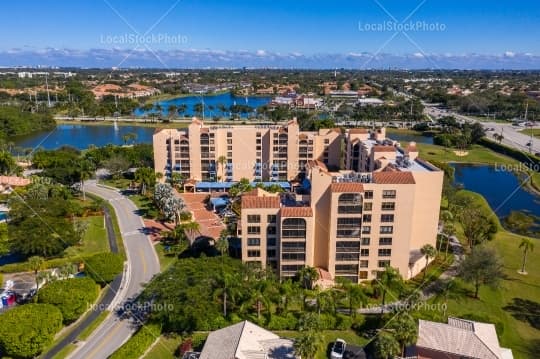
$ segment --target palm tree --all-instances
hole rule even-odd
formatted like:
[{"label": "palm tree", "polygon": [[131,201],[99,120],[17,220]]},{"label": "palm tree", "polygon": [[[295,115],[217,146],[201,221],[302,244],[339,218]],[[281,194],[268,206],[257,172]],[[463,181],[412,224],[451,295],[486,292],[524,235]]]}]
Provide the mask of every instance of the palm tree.
[{"label": "palm tree", "polygon": [[221,179],[223,180],[225,172],[225,165],[227,162],[227,157],[222,155],[218,157],[217,162],[220,165],[222,174]]},{"label": "palm tree", "polygon": [[81,160],[79,163],[78,170],[78,174],[80,182],[80,184],[83,196],[83,201],[86,201],[85,185],[85,181],[87,180],[93,175],[94,171],[93,165],[90,161],[86,160]]},{"label": "palm tree", "polygon": [[429,259],[435,257],[436,255],[436,251],[434,247],[430,244],[424,244],[426,245],[422,246],[420,250],[423,256],[425,257],[426,261],[426,265],[424,269],[423,278],[422,280],[424,280],[426,275],[429,263]]},{"label": "palm tree", "polygon": [[177,112],[178,108],[176,105],[172,104],[170,105],[169,105],[167,109],[168,109],[168,117],[172,119],[176,117],[177,116]]},{"label": "palm tree", "polygon": [[312,330],[303,332],[299,337],[297,337],[294,343],[294,349],[295,353],[302,358],[307,359],[312,359],[316,354],[322,342],[322,338],[320,332]]},{"label": "palm tree", "polygon": [[192,245],[192,242],[195,238],[195,234],[199,232],[200,230],[200,224],[197,222],[192,221],[184,223],[178,225],[187,233],[191,243]]},{"label": "palm tree", "polygon": [[518,272],[521,274],[526,274],[525,268],[527,256],[527,254],[530,250],[531,253],[534,249],[534,244],[533,240],[529,237],[523,237],[521,241],[519,248],[523,248],[523,255],[521,271]]},{"label": "palm tree", "polygon": [[278,288],[280,299],[278,306],[279,313],[287,313],[290,302],[297,297],[298,292],[298,288],[297,284],[290,279],[288,279],[281,283],[281,284]]},{"label": "palm tree", "polygon": [[39,256],[33,256],[28,259],[28,266],[34,273],[36,285],[36,290],[40,289],[39,288],[39,271],[43,269],[44,263],[44,258],[43,258]]},{"label": "palm tree", "polygon": [[403,311],[396,315],[395,317],[388,326],[388,329],[392,331],[393,336],[399,343],[401,347],[401,355],[405,357],[405,350],[406,346],[416,343],[418,335],[418,329],[417,324],[414,318],[407,312]]},{"label": "palm tree", "polygon": [[386,295],[389,290],[395,290],[400,291],[403,286],[403,280],[398,270],[392,267],[387,266],[384,271],[377,271],[377,278],[375,281],[375,285],[378,290],[382,292],[381,313],[385,312],[384,311],[384,307],[386,303]]},{"label": "palm tree", "polygon": [[214,292],[214,298],[216,299],[221,298],[223,305],[223,316],[226,317],[227,313],[228,303],[232,302],[233,306],[240,292],[239,289],[240,278],[239,280],[238,275],[224,272],[220,278],[221,283],[218,283],[217,289]]},{"label": "palm tree", "polygon": [[229,247],[228,234],[229,236],[228,230],[225,229],[221,231],[220,236],[218,240],[215,245],[216,249],[220,252],[223,257],[227,254],[228,254]]},{"label": "palm tree", "polygon": [[306,266],[299,270],[297,275],[301,282],[305,290],[306,289],[310,289],[310,291],[313,287],[313,283],[319,279],[319,274],[316,268],[314,267]]},{"label": "palm tree", "polygon": [[156,181],[156,174],[152,168],[148,167],[141,167],[136,170],[135,175],[135,181],[139,183],[139,190],[142,195],[145,195],[148,187],[152,187]]}]

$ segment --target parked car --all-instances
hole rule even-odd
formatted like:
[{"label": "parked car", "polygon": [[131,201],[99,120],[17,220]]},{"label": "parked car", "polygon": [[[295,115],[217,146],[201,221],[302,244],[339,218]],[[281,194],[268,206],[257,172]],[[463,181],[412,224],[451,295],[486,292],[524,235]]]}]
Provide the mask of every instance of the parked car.
[{"label": "parked car", "polygon": [[344,356],[345,351],[346,347],[346,342],[342,339],[336,339],[336,340],[333,345],[330,356],[331,359],[342,359]]}]

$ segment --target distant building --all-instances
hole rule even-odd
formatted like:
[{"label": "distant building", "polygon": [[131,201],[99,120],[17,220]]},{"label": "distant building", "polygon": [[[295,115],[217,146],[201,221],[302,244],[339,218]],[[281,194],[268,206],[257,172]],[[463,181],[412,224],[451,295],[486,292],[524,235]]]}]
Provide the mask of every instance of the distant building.
[{"label": "distant building", "polygon": [[200,359],[292,359],[299,358],[294,353],[293,341],[288,339],[284,339],[273,333],[248,321],[244,321],[210,333],[199,356]]},{"label": "distant building", "polygon": [[420,359],[459,359],[463,358],[478,359],[512,359],[513,355],[511,349],[500,347],[494,324],[484,323],[457,318],[450,317],[447,324],[423,320],[419,320],[419,329],[417,343],[414,349],[416,357]]},{"label": "distant building", "polygon": [[384,101],[378,98],[361,98],[356,102],[361,106],[379,106],[384,104]]}]

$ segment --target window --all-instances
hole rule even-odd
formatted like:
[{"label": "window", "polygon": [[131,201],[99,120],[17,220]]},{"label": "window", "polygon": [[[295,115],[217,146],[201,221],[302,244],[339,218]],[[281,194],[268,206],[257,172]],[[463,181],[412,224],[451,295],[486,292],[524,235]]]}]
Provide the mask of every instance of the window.
[{"label": "window", "polygon": [[360,253],[362,257],[368,257],[369,255],[369,249],[361,249],[361,252]]},{"label": "window", "polygon": [[361,241],[362,245],[369,246],[370,244],[370,238],[368,237],[363,237]]},{"label": "window", "polygon": [[360,231],[361,219],[359,218],[337,218],[337,237],[357,237],[360,235]]},{"label": "window", "polygon": [[362,203],[360,194],[348,193],[343,193],[338,198],[338,213],[346,214],[355,213],[362,213]]},{"label": "window", "polygon": [[359,274],[359,279],[364,280],[368,278],[368,272],[366,271],[360,271]]},{"label": "window", "polygon": [[276,238],[268,238],[267,241],[267,246],[275,246],[276,244]]},{"label": "window", "polygon": [[227,151],[232,151],[232,146],[227,146]]},{"label": "window", "polygon": [[227,157],[232,157],[232,152],[227,152]]},{"label": "window", "polygon": [[324,144],[329,144],[330,142],[330,140],[329,139],[325,139],[324,142]]},{"label": "window", "polygon": [[359,260],[359,253],[349,252],[339,252],[341,253],[336,253],[336,261],[355,261],[355,262]]},{"label": "window", "polygon": [[383,190],[383,194],[382,197],[385,198],[396,198],[396,190]]},{"label": "window", "polygon": [[[304,267],[304,265],[282,265],[281,268],[282,273],[286,275],[295,275],[298,271]],[[286,273],[283,273],[284,272]]]},{"label": "window", "polygon": [[228,145],[232,145],[232,139],[227,139],[227,143]]},{"label": "window", "polygon": [[365,191],[364,194],[364,198],[367,199],[373,199],[373,191]]},{"label": "window", "polygon": [[360,249],[360,243],[356,241],[337,241],[336,244],[336,251],[359,251]]},{"label": "window", "polygon": [[282,260],[285,261],[304,261],[305,259],[305,253],[282,253]]},{"label": "window", "polygon": [[393,233],[393,226],[381,226],[380,228],[380,232],[381,234],[388,233]]},{"label": "window", "polygon": [[259,138],[256,139],[256,144],[261,144],[261,139]]},{"label": "window", "polygon": [[227,137],[232,137],[232,132],[227,132]]},{"label": "window", "polygon": [[392,238],[390,237],[380,237],[379,240],[379,245],[392,245]]},{"label": "window", "polygon": [[282,252],[305,252],[305,242],[282,242]]},{"label": "window", "polygon": [[260,223],[260,215],[248,215],[247,218],[247,222],[250,223]]},{"label": "window", "polygon": [[260,250],[248,250],[248,257],[260,257]]},{"label": "window", "polygon": [[283,220],[282,227],[282,238],[306,238],[306,221],[302,218],[288,218]]},{"label": "window", "polygon": [[260,238],[248,238],[247,241],[248,246],[260,246]]},{"label": "window", "polygon": [[372,209],[372,204],[371,202],[368,202],[364,203],[364,210],[367,211],[371,211]]},{"label": "window", "polygon": [[382,214],[381,217],[381,222],[394,222],[394,214]]},{"label": "window", "polygon": [[363,226],[362,229],[362,234],[370,234],[371,232],[371,227],[369,226]]},{"label": "window", "polygon": [[391,249],[389,248],[378,249],[378,255],[381,257],[387,257],[391,256]]},{"label": "window", "polygon": [[395,202],[382,202],[381,207],[382,210],[394,210],[395,208]]},{"label": "window", "polygon": [[364,214],[363,217],[363,222],[371,222],[372,215],[370,214]]},{"label": "window", "polygon": [[267,215],[267,222],[270,223],[276,223],[277,221],[277,216],[275,215]]},{"label": "window", "polygon": [[267,257],[273,258],[271,257],[276,257],[276,250],[274,249],[270,249],[272,250],[268,250],[267,253]]},{"label": "window", "polygon": [[379,261],[378,262],[378,267],[381,268],[385,268],[390,266],[390,260],[381,260]]},{"label": "window", "polygon": [[349,273],[356,274],[358,271],[358,265],[356,264],[339,264],[335,266],[335,270],[336,274],[351,274]]},{"label": "window", "polygon": [[260,227],[258,226],[248,226],[247,229],[248,234],[260,234]]},{"label": "window", "polygon": [[256,135],[256,137],[261,137],[261,132],[257,132]]},{"label": "window", "polygon": [[267,235],[275,235],[277,231],[275,226],[268,226],[267,229]]},{"label": "window", "polygon": [[368,264],[369,264],[368,260],[360,260],[360,268],[368,268]]}]

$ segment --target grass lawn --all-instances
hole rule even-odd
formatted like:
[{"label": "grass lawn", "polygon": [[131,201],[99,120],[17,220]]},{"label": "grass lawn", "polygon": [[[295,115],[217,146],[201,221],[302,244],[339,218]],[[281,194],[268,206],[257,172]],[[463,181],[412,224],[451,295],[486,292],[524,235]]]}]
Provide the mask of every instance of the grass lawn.
[{"label": "grass lawn", "polygon": [[104,311],[100,313],[96,319],[86,328],[81,332],[77,338],[77,339],[82,340],[86,340],[93,332],[105,319],[109,314],[110,313],[108,310],[104,310]]},{"label": "grass lawn", "polygon": [[106,230],[104,224],[104,216],[92,216],[80,219],[82,221],[87,221],[88,225],[88,228],[86,232],[82,243],[80,246],[76,245],[71,247],[66,250],[66,255],[70,257],[74,256],[85,255],[101,252],[106,252],[110,250],[107,238]]},{"label": "grass lawn", "polygon": [[453,152],[457,149],[447,148],[437,145],[417,143],[420,153],[420,157],[428,161],[451,162],[473,163],[492,164],[490,165],[501,164],[518,164],[518,161],[506,156],[497,153],[485,147],[478,145],[474,145],[469,149],[465,150],[469,153],[464,156],[458,156]]},{"label": "grass lawn", "polygon": [[533,136],[537,138],[540,138],[540,129],[524,129],[520,131],[520,132],[528,136],[532,135],[531,134],[531,132]]},{"label": "grass lawn", "polygon": [[123,178],[118,178],[120,179],[107,179],[101,180],[101,182],[100,183],[108,186],[120,189],[124,189],[128,188],[131,182],[131,180]]},{"label": "grass lawn", "polygon": [[175,358],[174,354],[176,350],[180,345],[182,341],[181,336],[173,334],[161,335],[154,347],[142,358],[147,359],[171,359]]},{"label": "grass lawn", "polygon": [[157,217],[158,215],[157,209],[155,207],[152,201],[152,200],[145,196],[138,194],[134,194],[136,195],[130,195],[129,197],[139,209],[141,211],[141,215],[145,218],[150,218],[152,219]]},{"label": "grass lawn", "polygon": [[[495,248],[503,260],[506,278],[501,282],[500,288],[494,289],[487,287],[481,287],[479,294],[479,299],[472,298],[473,286],[459,280],[455,281],[457,285],[448,299],[448,315],[455,316],[461,316],[474,315],[487,318],[492,322],[499,322],[505,328],[499,337],[502,346],[512,348],[515,359],[524,358],[540,358],[540,262],[538,258],[537,250],[528,255],[527,270],[529,275],[521,275],[516,272],[521,267],[522,252],[519,246],[521,237],[506,231],[501,228],[492,241],[486,244],[490,247]],[[489,206],[483,197],[475,193],[463,191],[463,195],[471,196],[478,205]],[[540,249],[540,240],[536,239],[536,247]],[[441,298],[434,298],[434,302],[442,302]],[[458,236],[462,236],[458,227]],[[441,317],[437,320],[446,320]]]},{"label": "grass lawn", "polygon": [[160,263],[160,267],[162,272],[166,269],[176,260],[176,256],[174,255],[166,255],[165,251],[164,246],[161,242],[154,244],[154,248],[158,256],[159,261]]},{"label": "grass lawn", "polygon": [[71,343],[70,343],[57,353],[53,358],[54,359],[63,359],[67,357],[71,352],[75,350],[76,346],[75,344]]},{"label": "grass lawn", "polygon": [[[321,331],[323,338],[322,344],[315,357],[315,359],[324,359],[328,358],[328,354],[327,350],[333,343],[336,339],[340,338],[344,340],[349,344],[363,346],[367,344],[369,340],[365,338],[358,335],[355,331],[351,330],[324,330]],[[299,336],[301,332],[295,331],[276,331],[275,333],[282,337],[287,338],[293,339]]]}]

